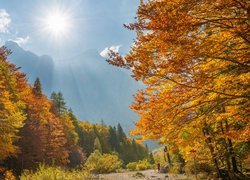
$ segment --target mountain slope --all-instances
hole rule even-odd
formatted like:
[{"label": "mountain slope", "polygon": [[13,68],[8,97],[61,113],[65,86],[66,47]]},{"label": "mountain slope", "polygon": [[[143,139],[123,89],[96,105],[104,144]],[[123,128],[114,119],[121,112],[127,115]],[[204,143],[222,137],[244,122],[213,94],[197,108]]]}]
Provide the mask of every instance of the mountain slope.
[{"label": "mountain slope", "polygon": [[49,96],[52,91],[60,91],[63,93],[68,106],[72,108],[79,118],[93,122],[99,122],[102,120],[109,125],[115,125],[120,122],[126,131],[133,128],[133,122],[137,120],[137,116],[129,109],[129,106],[137,89],[141,88],[141,85],[133,80],[128,73],[120,69],[109,66],[96,50],[89,50],[69,59],[67,59],[62,62],[54,62],[52,58],[48,56],[38,56],[31,52],[24,50],[15,43],[10,41],[5,44],[7,48],[12,50],[12,55],[10,55],[9,60],[22,68],[21,70],[27,74],[30,83],[33,83],[36,77],[40,77],[44,91]]},{"label": "mountain slope", "polygon": [[17,43],[11,41],[7,41],[5,44],[6,47],[12,51],[12,53],[9,57],[8,59],[19,67],[21,67],[21,71],[22,71],[27,74],[29,83],[33,85],[33,83],[37,77],[39,77],[43,86],[44,92],[47,94],[51,93],[52,89],[53,77],[54,66],[55,66],[52,58],[48,56],[44,55],[45,56],[38,56],[32,52],[23,50]]}]

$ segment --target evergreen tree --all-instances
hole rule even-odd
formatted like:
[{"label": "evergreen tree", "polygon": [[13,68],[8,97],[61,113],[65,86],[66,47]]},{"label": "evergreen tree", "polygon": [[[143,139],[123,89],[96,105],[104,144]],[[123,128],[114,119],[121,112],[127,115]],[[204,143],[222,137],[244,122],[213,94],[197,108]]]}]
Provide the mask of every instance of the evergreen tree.
[{"label": "evergreen tree", "polygon": [[33,93],[36,97],[41,98],[42,96],[42,87],[40,81],[39,77],[38,79],[37,77],[34,83],[33,89]]},{"label": "evergreen tree", "polygon": [[74,114],[71,108],[70,107],[68,114],[70,119],[73,123],[75,130],[78,135],[78,136],[80,140],[80,136],[82,133],[80,128],[79,125],[76,115]]},{"label": "evergreen tree", "polygon": [[69,118],[74,122],[72,123],[77,122],[77,118],[75,114],[74,114],[72,109],[70,107],[69,110]]},{"label": "evergreen tree", "polygon": [[137,161],[138,161],[139,157],[138,152],[139,150],[137,144],[133,138],[132,142],[132,146],[130,147],[132,147],[132,151],[134,155],[134,159],[132,160]]},{"label": "evergreen tree", "polygon": [[152,153],[152,151],[149,155],[148,161],[149,159],[150,164],[155,164],[155,161]]},{"label": "evergreen tree", "polygon": [[147,144],[146,143],[145,147],[148,152],[149,152],[149,149]]},{"label": "evergreen tree", "polygon": [[61,92],[55,93],[57,92],[52,92],[51,97],[51,99],[53,103],[53,110],[54,110],[56,115],[60,116],[66,113],[67,113],[68,109],[67,108],[66,103],[63,97],[63,94]]},{"label": "evergreen tree", "polygon": [[102,127],[106,127],[106,125],[103,119],[101,121],[101,125]]},{"label": "evergreen tree", "polygon": [[120,124],[121,123],[118,123],[117,130],[117,137],[119,142],[123,142],[126,137],[126,135],[123,130]]},{"label": "evergreen tree", "polygon": [[116,151],[118,151],[118,142],[117,135],[115,127],[109,126],[109,133],[108,140],[111,147],[111,150]]}]

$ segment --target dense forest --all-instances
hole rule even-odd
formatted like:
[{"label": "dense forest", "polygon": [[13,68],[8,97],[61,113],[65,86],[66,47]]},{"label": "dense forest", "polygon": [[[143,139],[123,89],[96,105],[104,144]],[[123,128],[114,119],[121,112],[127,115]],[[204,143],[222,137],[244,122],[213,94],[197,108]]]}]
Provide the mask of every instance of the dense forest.
[{"label": "dense forest", "polygon": [[33,86],[28,84],[26,75],[19,70],[20,68],[8,62],[7,58],[10,52],[6,48],[2,47],[0,53],[0,138],[0,162],[1,170],[9,169],[13,169],[15,173],[20,174],[24,169],[35,170],[40,164],[53,165],[70,168],[78,168],[85,163],[88,157],[96,150],[101,154],[114,154],[118,156],[123,166],[129,163],[141,160],[149,157],[149,151],[146,147],[127,137],[119,123],[116,127],[106,125],[103,121],[99,124],[95,124],[78,120],[70,108],[68,108],[61,92],[52,92],[50,99],[43,94],[42,87],[38,77]]}]

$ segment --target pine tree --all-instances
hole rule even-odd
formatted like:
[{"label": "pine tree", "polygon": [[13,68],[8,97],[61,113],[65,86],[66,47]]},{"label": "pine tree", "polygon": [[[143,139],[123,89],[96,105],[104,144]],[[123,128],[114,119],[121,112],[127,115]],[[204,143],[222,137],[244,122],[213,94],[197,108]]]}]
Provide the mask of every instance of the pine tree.
[{"label": "pine tree", "polygon": [[42,87],[40,81],[39,77],[38,79],[37,77],[34,83],[33,90],[33,94],[39,98],[43,97],[42,96]]},{"label": "pine tree", "polygon": [[118,142],[117,135],[115,127],[109,126],[109,133],[108,140],[111,147],[111,150],[116,151],[118,151]]},{"label": "pine tree", "polygon": [[124,140],[125,137],[126,139],[126,135],[123,130],[120,124],[121,123],[118,123],[117,130],[117,137],[119,142],[123,142]]},{"label": "pine tree", "polygon": [[60,116],[68,112],[68,111],[65,100],[64,101],[63,94],[61,92],[55,93],[57,92],[52,92],[51,97],[51,99],[53,103],[53,110],[54,110],[56,115]]},{"label": "pine tree", "polygon": [[155,162],[152,152],[149,154],[149,159],[148,157],[150,164],[155,164]]}]

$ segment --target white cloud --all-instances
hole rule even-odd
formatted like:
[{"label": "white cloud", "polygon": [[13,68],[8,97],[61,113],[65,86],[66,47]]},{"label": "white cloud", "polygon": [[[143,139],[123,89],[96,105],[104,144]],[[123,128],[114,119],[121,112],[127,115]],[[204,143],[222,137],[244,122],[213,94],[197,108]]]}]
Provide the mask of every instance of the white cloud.
[{"label": "white cloud", "polygon": [[15,39],[11,41],[15,42],[20,46],[24,45],[25,44],[29,41],[30,37],[28,36],[24,37],[18,37]]},{"label": "white cloud", "polygon": [[0,9],[0,33],[8,33],[8,29],[10,22],[11,24],[11,20],[10,16],[5,9]]},{"label": "white cloud", "polygon": [[116,45],[118,46],[113,45],[115,46],[107,47],[100,53],[101,56],[107,59],[108,57],[109,59],[109,50],[111,50],[115,52],[119,52],[119,50],[121,46],[122,45]]}]

